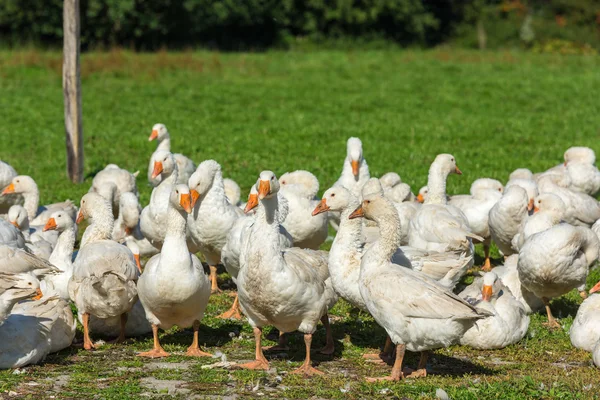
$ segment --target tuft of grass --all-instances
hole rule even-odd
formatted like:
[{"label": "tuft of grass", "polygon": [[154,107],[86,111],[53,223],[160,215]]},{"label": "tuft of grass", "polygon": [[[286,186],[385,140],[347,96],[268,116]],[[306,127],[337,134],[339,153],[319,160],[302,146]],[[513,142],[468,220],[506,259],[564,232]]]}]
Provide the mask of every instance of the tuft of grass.
[{"label": "tuft of grass", "polygon": [[[83,55],[82,68],[86,179],[83,185],[72,185],[66,178],[60,53],[33,51],[0,51],[0,158],[37,180],[43,203],[71,199],[77,202],[87,190],[94,174],[111,162],[133,171],[142,170],[138,178],[142,204],[147,204],[151,192],[145,181],[148,159],[156,144],[146,141],[153,123],[164,122],[171,132],[173,149],[198,161],[211,158],[221,163],[225,176],[235,179],[246,194],[261,170],[270,169],[279,174],[296,169],[310,169],[320,180],[322,193],[338,179],[345,153],[347,137],[360,136],[373,177],[394,170],[416,191],[425,184],[429,165],[437,153],[448,152],[455,156],[465,175],[449,177],[448,193],[467,193],[471,182],[480,176],[505,180],[513,169],[526,166],[537,172],[561,162],[564,150],[573,145],[585,145],[599,152],[600,120],[596,89],[600,84],[600,57],[539,55],[512,52],[470,52],[443,48],[430,51],[339,51],[246,53],[234,54],[199,52],[137,54],[121,50]],[[563,329],[549,332],[542,324],[546,315],[533,315],[527,336],[519,343],[498,351],[477,351],[459,345],[433,352],[428,367],[431,373],[426,379],[367,385],[363,377],[389,374],[389,367],[374,365],[362,359],[364,353],[378,351],[386,336],[369,315],[341,300],[330,313],[337,351],[330,357],[314,355],[315,364],[327,374],[309,380],[289,374],[305,358],[302,335],[290,334],[290,351],[284,356],[269,354],[272,370],[265,372],[203,368],[219,358],[193,359],[183,355],[192,338],[191,330],[174,328],[161,334],[161,343],[173,355],[161,361],[136,358],[136,353],[152,347],[151,336],[134,339],[123,345],[106,345],[91,354],[75,346],[47,357],[43,364],[25,368],[21,374],[0,370],[0,392],[16,391],[20,397],[93,398],[145,398],[149,396],[219,396],[307,398],[435,398],[436,389],[443,388],[452,399],[593,398],[598,389],[597,372],[588,353],[571,347],[567,333],[581,300],[576,290],[551,302]],[[222,352],[230,362],[251,360],[254,353],[252,330],[247,323],[214,318],[230,307],[232,300],[226,293],[211,297],[200,333],[200,342],[210,353]],[[263,345],[276,344],[277,330],[265,328]],[[315,350],[325,343],[323,328],[319,328],[313,341]],[[588,288],[600,279],[600,271],[591,271]],[[406,365],[415,367],[419,355],[407,354]],[[219,275],[222,287],[233,288],[227,274]],[[150,378],[160,381],[157,389],[147,385]],[[492,252],[495,265],[502,262],[497,252]],[[462,283],[469,284],[473,276],[466,276]],[[165,389],[170,381],[177,387]]]}]

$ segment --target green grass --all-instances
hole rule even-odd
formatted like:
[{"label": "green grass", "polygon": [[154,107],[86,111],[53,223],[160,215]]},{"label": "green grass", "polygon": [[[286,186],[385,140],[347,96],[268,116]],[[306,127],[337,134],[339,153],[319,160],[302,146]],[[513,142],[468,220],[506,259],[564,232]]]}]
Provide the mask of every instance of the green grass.
[{"label": "green grass", "polygon": [[[271,169],[278,174],[299,168],[314,171],[324,190],[337,180],[345,153],[345,140],[350,136],[360,136],[373,176],[396,170],[415,190],[425,184],[428,166],[438,152],[451,152],[465,175],[449,179],[449,193],[465,193],[476,177],[491,177],[505,181],[512,170],[520,166],[539,171],[562,161],[562,152],[571,145],[586,145],[600,152],[599,58],[546,56],[517,53],[479,53],[441,49],[433,51],[277,52],[258,54],[182,53],[135,54],[118,51],[85,55],[82,60],[86,182],[78,187],[66,180],[60,53],[0,52],[0,158],[14,166],[20,173],[32,175],[40,185],[42,201],[50,202],[70,198],[76,201],[87,191],[94,173],[110,163],[141,172],[138,183],[143,204],[149,200],[150,188],[144,183],[148,159],[155,145],[146,141],[153,123],[165,122],[172,135],[174,149],[198,161],[213,158],[221,163],[225,174],[240,183],[245,194],[262,169]],[[442,388],[454,399],[539,398],[593,398],[598,390],[598,370],[592,366],[590,354],[571,347],[567,332],[581,300],[574,291],[553,302],[564,329],[550,333],[542,326],[544,315],[534,315],[528,335],[522,342],[499,351],[478,351],[458,346],[436,351],[429,365],[432,375],[423,380],[376,385],[364,383],[364,376],[387,374],[389,370],[363,361],[360,355],[377,347],[384,341],[384,333],[370,317],[341,302],[333,312],[337,350],[333,357],[315,357],[325,375],[308,381],[286,373],[302,362],[304,347],[300,335],[292,335],[288,358],[273,360],[271,373],[200,368],[218,360],[192,360],[177,354],[165,360],[186,368],[150,368],[151,361],[136,359],[135,353],[152,345],[149,336],[122,346],[106,346],[91,354],[75,347],[50,356],[43,365],[28,367],[25,373],[0,372],[0,392],[13,391],[32,398],[49,397],[139,398],[144,393],[167,395],[168,389],[149,389],[145,382],[150,376],[161,381],[181,381],[179,397],[238,394],[245,397],[328,398],[434,398],[436,388]],[[210,352],[222,351],[231,362],[252,359],[253,343],[249,325],[213,318],[229,307],[231,299],[225,294],[211,298],[200,336]],[[162,335],[166,350],[182,353],[191,340],[191,332],[174,329]],[[315,347],[325,342],[322,328],[316,334]],[[594,270],[587,283],[598,281],[600,274]],[[408,355],[407,364],[416,365],[417,355]],[[70,376],[64,384],[56,386],[60,376]]]}]

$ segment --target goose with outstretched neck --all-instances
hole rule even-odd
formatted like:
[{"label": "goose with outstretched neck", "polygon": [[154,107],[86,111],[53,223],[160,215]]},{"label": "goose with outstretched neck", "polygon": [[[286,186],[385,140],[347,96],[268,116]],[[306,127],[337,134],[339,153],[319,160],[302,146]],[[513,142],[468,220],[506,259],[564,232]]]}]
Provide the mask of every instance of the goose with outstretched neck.
[{"label": "goose with outstretched neck", "polygon": [[186,229],[188,214],[192,212],[193,200],[187,185],[179,184],[173,188],[169,198],[169,205],[165,240],[160,254],[155,255],[147,262],[144,272],[138,281],[138,291],[141,302],[146,312],[146,317],[151,324],[154,338],[154,345],[152,350],[137,355],[150,358],[165,357],[169,355],[161,346],[158,337],[158,328],[168,329],[174,325],[184,328],[192,326],[194,332],[193,341],[187,351],[188,356],[202,357],[211,355],[201,350],[199,346],[198,335],[200,324],[210,296],[210,284],[199,259],[189,252],[186,240]]},{"label": "goose with outstretched neck", "polygon": [[161,176],[161,181],[152,191],[150,202],[142,211],[140,218],[140,229],[142,233],[155,248],[160,249],[162,245],[166,232],[167,220],[167,213],[169,202],[169,198],[173,188],[177,183],[179,171],[173,155],[169,152],[160,150],[154,153],[152,159],[154,164],[153,173],[153,177]]},{"label": "goose with outstretched neck", "polygon": [[313,334],[320,319],[327,329],[327,345],[320,351],[326,354],[332,354],[334,350],[333,338],[330,331],[327,310],[338,300],[330,283],[326,252],[295,248],[284,249],[280,242],[280,220],[278,200],[279,183],[273,171],[262,171],[257,183],[259,203],[247,246],[242,257],[242,263],[237,280],[240,305],[254,331],[256,350],[255,361],[241,365],[242,368],[268,370],[269,364],[263,353],[261,345],[262,328],[266,325],[273,325],[282,332],[291,332],[297,330],[303,333],[306,350],[306,357],[303,365],[293,372],[300,374],[310,375],[323,373],[311,366],[310,352]]},{"label": "goose with outstretched neck", "polygon": [[110,202],[98,194],[91,192],[82,197],[76,222],[79,223],[85,219],[90,219],[91,223],[83,234],[79,251],[73,265],[73,274],[68,284],[69,295],[82,315],[84,334],[84,349],[91,350],[95,347],[89,336],[89,321],[90,315],[100,318],[120,317],[120,334],[116,342],[121,342],[125,340],[125,327],[127,319],[127,315],[137,300],[137,291],[136,284],[138,277],[138,268],[133,254],[128,248],[112,240],[113,225],[114,221]]},{"label": "goose with outstretched neck", "polygon": [[359,290],[368,310],[379,325],[385,329],[396,348],[396,354],[391,376],[370,380],[401,380],[404,376],[402,366],[405,350],[422,353],[418,369],[410,374],[411,377],[426,377],[426,364],[429,350],[446,347],[457,342],[468,329],[478,320],[491,314],[486,311],[477,309],[421,273],[405,268],[399,268],[390,261],[400,245],[400,221],[393,205],[389,200],[378,193],[364,196],[362,203],[349,217],[350,219],[364,217],[377,223],[380,231],[380,238],[364,254],[361,261],[359,281]]}]

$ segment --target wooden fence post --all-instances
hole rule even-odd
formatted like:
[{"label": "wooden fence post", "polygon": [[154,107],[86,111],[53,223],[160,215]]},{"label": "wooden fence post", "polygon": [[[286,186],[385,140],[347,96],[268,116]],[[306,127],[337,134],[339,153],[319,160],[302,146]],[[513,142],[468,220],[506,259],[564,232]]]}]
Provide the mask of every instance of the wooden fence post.
[{"label": "wooden fence post", "polygon": [[67,158],[67,173],[72,182],[77,183],[83,182],[83,163],[84,159],[83,146],[83,138],[80,71],[80,19],[79,0],[64,0],[63,17],[63,33],[64,37],[63,56],[63,87]]}]

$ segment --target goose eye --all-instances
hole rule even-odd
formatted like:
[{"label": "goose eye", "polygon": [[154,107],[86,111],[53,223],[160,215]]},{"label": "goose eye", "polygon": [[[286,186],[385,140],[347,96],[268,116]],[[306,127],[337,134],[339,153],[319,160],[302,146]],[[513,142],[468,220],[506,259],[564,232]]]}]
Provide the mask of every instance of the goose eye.
[{"label": "goose eye", "polygon": [[273,177],[272,175],[271,180],[274,180],[274,176]]},{"label": "goose eye", "polygon": [[542,202],[542,200],[539,200],[538,203],[541,204]]},{"label": "goose eye", "polygon": [[364,203],[366,204],[370,204],[370,200],[365,200]]},{"label": "goose eye", "polygon": [[332,192],[331,197],[335,197],[335,193],[333,193]]},{"label": "goose eye", "polygon": [[17,180],[16,179],[16,183],[19,183],[21,181]]},{"label": "goose eye", "polygon": [[33,284],[30,282],[27,284],[30,286]]},{"label": "goose eye", "polygon": [[454,158],[451,158],[451,161],[454,162],[455,162]]},{"label": "goose eye", "polygon": [[284,186],[286,183],[285,179],[284,181],[281,182]]},{"label": "goose eye", "polygon": [[180,191],[176,190],[176,194],[179,194],[179,192]]}]

